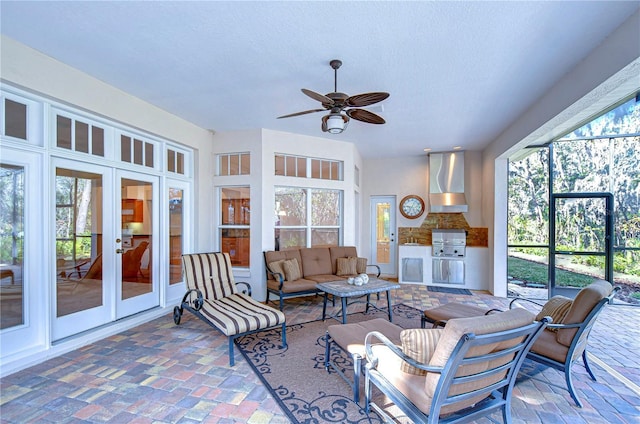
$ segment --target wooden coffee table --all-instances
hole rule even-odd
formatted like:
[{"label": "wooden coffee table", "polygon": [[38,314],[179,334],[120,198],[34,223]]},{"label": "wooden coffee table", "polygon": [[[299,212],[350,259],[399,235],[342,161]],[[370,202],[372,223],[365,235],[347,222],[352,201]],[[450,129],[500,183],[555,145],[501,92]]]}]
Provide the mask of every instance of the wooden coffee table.
[{"label": "wooden coffee table", "polygon": [[[375,278],[370,278],[368,283],[360,286],[351,285],[344,280],[323,283],[319,283],[315,286],[320,290],[324,292],[322,321],[326,319],[326,310],[328,294],[341,298],[342,308],[341,317],[342,324],[346,324],[347,320],[347,306],[356,303],[366,303],[365,312],[368,312],[369,306],[381,310],[369,301],[371,294],[386,292],[387,296],[388,316],[390,322],[392,322],[392,309],[390,295],[390,290],[401,288],[399,284]],[[366,301],[361,301],[355,300],[348,303],[347,298],[357,298],[366,296]],[[340,321],[340,315],[329,317]]]}]

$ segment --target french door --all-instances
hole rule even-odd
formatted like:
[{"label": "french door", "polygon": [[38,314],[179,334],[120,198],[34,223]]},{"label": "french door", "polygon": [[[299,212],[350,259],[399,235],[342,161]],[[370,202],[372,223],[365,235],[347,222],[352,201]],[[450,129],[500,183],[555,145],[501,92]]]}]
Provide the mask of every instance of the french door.
[{"label": "french door", "polygon": [[157,177],[56,158],[53,162],[55,203],[54,220],[56,258],[52,336],[55,341],[159,305],[159,288],[157,266],[158,241],[152,236],[158,233],[158,184]]},{"label": "french door", "polygon": [[372,196],[370,201],[371,219],[371,253],[373,264],[377,264],[380,268],[381,274],[390,275],[397,275],[396,256],[397,249],[395,220],[396,201],[395,196]]}]

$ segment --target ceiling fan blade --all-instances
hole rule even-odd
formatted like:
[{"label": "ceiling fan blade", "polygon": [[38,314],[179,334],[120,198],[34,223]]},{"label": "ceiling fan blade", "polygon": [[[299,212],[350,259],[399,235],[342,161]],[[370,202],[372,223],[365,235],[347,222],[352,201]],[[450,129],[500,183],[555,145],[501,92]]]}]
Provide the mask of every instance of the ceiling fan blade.
[{"label": "ceiling fan blade", "polygon": [[326,96],[304,88],[300,90],[305,94],[313,99],[318,101],[322,103],[323,104],[333,105],[334,101],[330,98]]},{"label": "ceiling fan blade", "polygon": [[299,112],[281,116],[280,115],[277,119],[293,117],[316,112],[326,111],[326,109],[312,109],[314,110],[310,110]]},{"label": "ceiling fan blade", "polygon": [[345,105],[348,106],[358,107],[362,107],[374,104],[383,100],[389,97],[389,93],[383,92],[372,92],[370,93],[365,93],[351,96],[345,100]]},{"label": "ceiling fan blade", "polygon": [[377,114],[371,112],[364,109],[348,109],[344,112],[351,118],[367,123],[376,124],[384,124],[385,120]]}]

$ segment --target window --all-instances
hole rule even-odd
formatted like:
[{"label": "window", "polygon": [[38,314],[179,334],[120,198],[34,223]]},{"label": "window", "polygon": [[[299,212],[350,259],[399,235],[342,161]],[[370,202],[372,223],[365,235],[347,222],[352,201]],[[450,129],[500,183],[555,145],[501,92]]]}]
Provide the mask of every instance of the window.
[{"label": "window", "polygon": [[27,140],[27,105],[10,99],[4,98],[4,121],[5,123],[4,134],[11,137]]},{"label": "window", "polygon": [[185,153],[178,151],[168,148],[167,151],[167,171],[183,175],[185,174]]},{"label": "window", "polygon": [[[280,154],[275,154],[275,175],[284,176],[343,181],[342,171],[344,162],[331,160],[310,158],[305,157]],[[310,176],[308,172],[309,168],[311,171]]]},{"label": "window", "polygon": [[181,258],[183,251],[183,241],[184,223],[183,208],[184,190],[176,188],[169,188],[169,284],[175,284],[182,281],[181,264]]},{"label": "window", "polygon": [[242,267],[249,267],[250,263],[250,223],[251,219],[250,198],[250,189],[247,185],[240,187],[224,187],[220,188],[220,215],[221,222],[219,228],[219,233],[221,244],[221,251],[229,254],[233,266]]},{"label": "window", "polygon": [[222,154],[218,155],[218,176],[244,175],[250,175],[250,153],[230,153],[228,154]]},{"label": "window", "polygon": [[155,147],[154,143],[126,135],[122,134],[120,138],[120,145],[121,161],[151,168],[155,167],[154,155]]},{"label": "window", "polygon": [[275,250],[283,250],[304,247],[336,246],[340,244],[342,233],[342,191],[336,190],[301,188],[289,187],[276,187],[275,194]]},{"label": "window", "polygon": [[56,116],[56,146],[60,148],[93,155],[103,157],[105,156],[105,129],[82,121],[58,114]]}]

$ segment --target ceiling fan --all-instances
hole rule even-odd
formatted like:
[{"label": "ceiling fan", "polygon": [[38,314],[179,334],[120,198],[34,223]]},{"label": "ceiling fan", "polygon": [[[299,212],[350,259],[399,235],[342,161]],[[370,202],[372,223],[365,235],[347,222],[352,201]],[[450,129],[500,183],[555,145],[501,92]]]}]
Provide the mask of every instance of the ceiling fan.
[{"label": "ceiling fan", "polygon": [[346,128],[350,118],[367,123],[376,124],[384,124],[385,120],[380,116],[367,110],[358,108],[371,105],[379,102],[389,97],[389,93],[383,92],[377,92],[365,93],[352,96],[337,91],[337,71],[342,64],[342,61],[335,59],[330,61],[330,65],[334,70],[334,92],[323,95],[307,89],[300,89],[304,94],[321,103],[323,108],[314,109],[290,114],[278,117],[278,119],[292,117],[312,113],[324,111],[330,112],[322,118],[322,131],[337,134],[343,132]]}]

